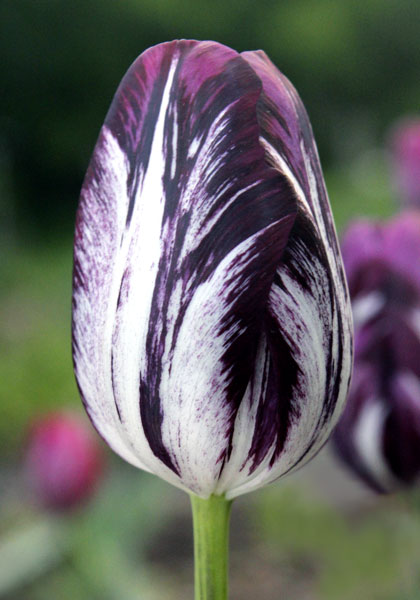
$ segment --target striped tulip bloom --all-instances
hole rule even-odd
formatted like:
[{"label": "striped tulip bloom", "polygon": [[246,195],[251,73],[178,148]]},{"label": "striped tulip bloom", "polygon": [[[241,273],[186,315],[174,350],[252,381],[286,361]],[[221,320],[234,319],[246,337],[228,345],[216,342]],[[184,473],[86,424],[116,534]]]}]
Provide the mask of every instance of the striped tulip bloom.
[{"label": "striped tulip bloom", "polygon": [[367,483],[378,492],[387,492],[415,482],[420,476],[420,223],[420,213],[407,212],[386,223],[363,221],[353,224],[348,230],[343,240],[342,249],[352,298],[355,324],[355,355],[354,376],[347,405],[333,437],[339,456]]},{"label": "striped tulip bloom", "polygon": [[120,84],[102,128],[84,183],[77,215],[74,256],[73,349],[76,376],[84,404],[95,427],[112,448],[127,461],[203,498],[215,493],[232,498],[274,480],[307,461],[323,445],[339,415],[347,393],[351,364],[351,316],[341,259],[312,131],[304,108],[294,88],[261,51],[239,53],[215,42],[176,41],[149,48],[135,61]]}]

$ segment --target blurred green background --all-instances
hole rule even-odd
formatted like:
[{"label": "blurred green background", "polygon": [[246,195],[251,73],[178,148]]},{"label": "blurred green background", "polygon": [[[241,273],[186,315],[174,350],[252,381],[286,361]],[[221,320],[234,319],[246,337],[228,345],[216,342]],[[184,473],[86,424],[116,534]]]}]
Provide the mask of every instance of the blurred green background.
[{"label": "blurred green background", "polygon": [[[102,488],[88,508],[64,520],[35,511],[20,471],[26,428],[32,417],[64,405],[81,409],[72,373],[70,349],[70,315],[72,230],[80,186],[103,119],[121,77],[138,54],[151,45],[175,38],[215,39],[240,51],[262,48],[297,87],[310,115],[338,228],[357,215],[386,216],[397,210],[385,146],[390,128],[401,117],[419,113],[420,85],[420,3],[416,0],[373,0],[338,2],[334,0],[243,1],[168,0],[0,0],[0,244],[2,252],[0,267],[0,552],[12,546],[19,562],[30,566],[6,586],[10,566],[0,566],[0,597],[15,600],[70,598],[173,600],[192,596],[192,554],[188,499],[181,493],[109,456],[110,466]],[[326,451],[306,471],[236,502],[232,528],[232,598],[282,598],[352,600],[358,598],[411,600],[419,598],[420,504],[414,495],[377,499],[342,472]],[[45,555],[38,566],[31,563],[42,547]]]}]

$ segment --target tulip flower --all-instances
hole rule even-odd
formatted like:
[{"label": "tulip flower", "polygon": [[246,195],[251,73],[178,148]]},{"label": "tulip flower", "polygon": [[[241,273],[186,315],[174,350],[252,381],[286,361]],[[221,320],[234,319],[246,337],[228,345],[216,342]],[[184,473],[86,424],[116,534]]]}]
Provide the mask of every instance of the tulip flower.
[{"label": "tulip flower", "polygon": [[398,123],[394,128],[391,136],[390,145],[392,167],[395,186],[397,193],[402,204],[407,207],[420,208],[420,118],[406,119]]},{"label": "tulip flower", "polygon": [[415,482],[420,474],[420,333],[419,325],[420,309],[420,213],[406,212],[386,223],[363,221],[354,223],[343,238],[342,248],[353,304],[355,327],[355,355],[354,376],[347,406],[334,434],[335,446],[339,454],[352,470],[376,491],[387,492]]},{"label": "tulip flower", "polygon": [[260,487],[299,467],[321,448],[340,414],[347,392],[351,367],[351,314],[339,250],[312,131],[304,108],[293,87],[261,51],[239,53],[215,42],[183,41],[160,44],[144,52],[133,64],[119,86],[99,136],[83,186],[77,217],[74,254],[73,316],[73,353],[76,377],[87,412],[99,433],[117,453],[135,466],[155,474],[192,494],[197,520],[204,506],[223,507],[234,497]]},{"label": "tulip flower", "polygon": [[67,510],[77,506],[92,496],[102,472],[103,459],[97,442],[86,425],[78,416],[67,413],[52,413],[37,421],[31,428],[26,451],[26,467],[29,481],[39,501],[47,507],[57,510]]}]

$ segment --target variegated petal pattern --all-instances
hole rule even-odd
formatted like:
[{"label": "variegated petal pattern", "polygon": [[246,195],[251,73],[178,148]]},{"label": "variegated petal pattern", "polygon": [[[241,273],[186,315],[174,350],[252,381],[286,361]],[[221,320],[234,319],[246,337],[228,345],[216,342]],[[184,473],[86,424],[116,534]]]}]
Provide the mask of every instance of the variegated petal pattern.
[{"label": "variegated petal pattern", "polygon": [[[196,494],[226,493],[230,498],[270,481],[297,465],[324,441],[347,389],[351,359],[349,310],[336,240],[309,123],[297,97],[277,106],[277,116],[294,109],[292,125],[299,149],[280,136],[276,147],[269,134],[271,125],[262,117],[269,94],[264,75],[253,63],[254,54],[241,55],[215,42],[178,41],[154,46],[139,57],[122,80],[102,129],[82,189],[75,234],[73,314],[73,356],[79,389],[92,422],[110,446],[126,460]],[[285,85],[266,72],[274,87]]]}]

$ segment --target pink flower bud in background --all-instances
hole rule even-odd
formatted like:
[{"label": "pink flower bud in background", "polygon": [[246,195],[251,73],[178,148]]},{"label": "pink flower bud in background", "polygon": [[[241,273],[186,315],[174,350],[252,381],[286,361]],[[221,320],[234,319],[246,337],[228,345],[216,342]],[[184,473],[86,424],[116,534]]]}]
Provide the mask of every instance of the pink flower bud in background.
[{"label": "pink flower bud in background", "polygon": [[392,133],[390,143],[391,155],[394,183],[401,204],[420,208],[420,117],[411,119],[404,120],[397,124]]},{"label": "pink flower bud in background", "polygon": [[348,279],[354,317],[355,335],[355,351],[354,374],[346,409],[334,433],[335,449],[349,467],[374,489],[385,492],[416,483],[420,477],[420,211],[407,211],[385,223],[364,220],[353,223],[347,230],[342,243],[342,253]]},{"label": "pink flower bud in background", "polygon": [[74,414],[65,412],[50,414],[35,422],[30,431],[26,457],[26,464],[29,481],[39,501],[49,508],[60,510],[70,509],[89,498],[94,491],[103,469],[103,455],[96,438],[82,418]]}]

